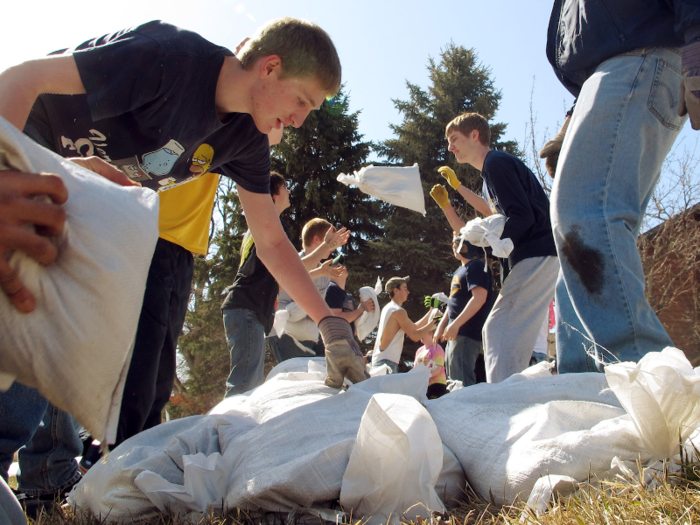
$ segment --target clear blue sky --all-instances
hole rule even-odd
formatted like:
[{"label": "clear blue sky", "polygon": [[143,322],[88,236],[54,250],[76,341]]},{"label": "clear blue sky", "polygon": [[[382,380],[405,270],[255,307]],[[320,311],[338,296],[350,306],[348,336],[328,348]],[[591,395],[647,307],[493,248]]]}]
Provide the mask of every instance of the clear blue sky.
[{"label": "clear blue sky", "polygon": [[[337,0],[260,0],[245,2],[234,0],[122,0],[111,2],[76,0],[7,1],[3,9],[4,26],[0,36],[0,70],[27,59],[38,57],[56,49],[73,46],[87,39],[153,19],[161,19],[198,32],[213,42],[234,49],[239,42],[265,21],[282,16],[291,16],[309,19],[323,27],[333,38],[341,57],[344,81],[351,98],[351,110],[361,110],[360,129],[366,140],[380,141],[392,137],[388,124],[401,122],[391,98],[407,99],[405,80],[427,87],[427,57],[438,57],[441,49],[450,41],[476,50],[482,63],[490,68],[496,87],[502,91],[502,102],[495,121],[508,123],[506,138],[522,144],[529,119],[531,94],[534,85],[533,105],[541,140],[556,133],[573,98],[557,81],[545,57],[546,32],[552,0],[506,0],[442,2],[429,6],[427,2],[382,0],[341,2]],[[689,124],[682,135],[689,135]]]}]

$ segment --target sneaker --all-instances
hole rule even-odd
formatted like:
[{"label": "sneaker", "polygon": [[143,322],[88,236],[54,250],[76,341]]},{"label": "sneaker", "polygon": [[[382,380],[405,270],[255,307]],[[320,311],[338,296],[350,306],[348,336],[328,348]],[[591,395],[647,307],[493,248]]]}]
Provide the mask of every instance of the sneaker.
[{"label": "sneaker", "polygon": [[80,461],[78,466],[81,474],[85,475],[92,466],[99,461],[102,456],[100,449],[100,442],[95,439],[89,447],[87,451],[83,456]]}]

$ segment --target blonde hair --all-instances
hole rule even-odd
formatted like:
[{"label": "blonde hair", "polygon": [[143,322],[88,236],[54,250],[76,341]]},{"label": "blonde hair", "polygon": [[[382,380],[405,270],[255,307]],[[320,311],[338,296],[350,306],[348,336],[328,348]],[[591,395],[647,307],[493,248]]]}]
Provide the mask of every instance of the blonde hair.
[{"label": "blonde hair", "polygon": [[445,136],[448,137],[450,133],[457,131],[461,133],[466,137],[474,130],[479,131],[479,140],[481,144],[488,147],[490,144],[491,134],[488,122],[483,116],[477,113],[463,113],[451,121],[446,127]]},{"label": "blonde hair", "polygon": [[335,47],[329,35],[313,22],[286,17],[274,20],[259,28],[253,36],[245,43],[238,56],[244,69],[249,70],[258,59],[272,55],[280,56],[282,66],[282,77],[307,78],[315,78],[328,95],[334,95],[339,89],[341,81],[341,64]]},{"label": "blonde hair", "polygon": [[328,221],[320,218],[313,218],[304,225],[302,232],[302,244],[304,249],[311,245],[315,236],[324,237],[331,225]]}]

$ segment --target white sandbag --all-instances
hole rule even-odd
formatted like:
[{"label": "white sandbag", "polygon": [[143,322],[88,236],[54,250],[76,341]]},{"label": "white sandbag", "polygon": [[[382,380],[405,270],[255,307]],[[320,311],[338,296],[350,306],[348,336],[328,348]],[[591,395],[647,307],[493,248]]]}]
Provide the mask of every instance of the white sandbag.
[{"label": "white sandbag", "polygon": [[484,218],[478,217],[469,221],[460,231],[461,238],[476,246],[482,247],[491,246],[494,256],[502,258],[507,258],[515,246],[510,238],[500,239],[507,219],[503,214],[494,214]]},{"label": "white sandbag", "polygon": [[[318,360],[295,359],[293,364],[268,378],[266,383],[247,394],[230,398],[239,400],[224,414],[191,417],[164,423],[141,433],[124,442],[90,470],[69,496],[77,511],[85,510],[103,518],[126,521],[150,516],[158,512],[159,506],[167,506],[178,513],[195,517],[205,507],[214,510],[222,508],[222,501],[208,480],[200,478],[208,475],[205,468],[185,470],[185,458],[202,454],[201,463],[213,464],[212,472],[225,471],[226,479],[220,484],[225,487],[224,507],[275,512],[289,512],[294,510],[326,507],[339,498],[344,474],[353,449],[363,415],[373,395],[382,392],[420,399],[425,393],[430,373],[409,373],[367,380],[341,393],[324,385],[325,372],[318,372]],[[443,484],[459,478],[452,464]],[[455,494],[462,487],[444,487],[446,493]],[[206,483],[209,489],[196,491],[196,485]]]},{"label": "white sandbag", "polygon": [[0,293],[0,369],[7,379],[1,388],[9,388],[11,378],[37,389],[54,405],[72,414],[95,437],[107,442],[114,442],[125,377],[129,364],[150,262],[158,235],[158,197],[152,190],[136,187],[121,187],[37,145],[4,120],[0,118],[0,166],[35,173],[46,172],[60,175],[70,195],[63,207],[66,212],[66,235],[57,240],[59,253],[56,262],[45,267],[20,252],[13,253],[10,263],[26,286],[37,298],[37,308],[29,314],[17,312],[4,294]]},{"label": "white sandbag", "polygon": [[626,362],[607,365],[605,369],[605,375],[610,386],[631,418],[645,445],[645,449],[656,461],[670,458],[679,452],[679,443],[684,443],[697,428],[700,421],[700,368],[693,368],[683,352],[676,348],[668,347],[661,352],[649,352],[638,363]]},{"label": "white sandbag", "polygon": [[[375,394],[363,414],[356,440],[341,486],[340,501],[342,508],[353,509],[353,515],[364,516],[369,525],[380,525],[388,522],[398,523],[405,511],[410,508],[405,517],[414,521],[417,517],[428,518],[431,511],[444,512],[444,507],[435,491],[435,484],[442,468],[443,450],[437,430],[427,411],[413,397],[391,394]],[[413,506],[420,502],[423,506]]]},{"label": "white sandbag", "polygon": [[376,291],[371,287],[361,287],[359,291],[361,302],[365,302],[372,298],[375,308],[373,312],[365,311],[361,315],[355,322],[358,340],[362,341],[377,327],[381,313],[381,309],[379,305]]},{"label": "white sandbag", "polygon": [[632,422],[607,384],[603,374],[596,373],[557,375],[544,375],[529,379],[520,373],[498,384],[477,384],[428,402],[426,406],[436,424],[443,443],[458,457],[469,482],[478,494],[488,499],[492,496],[497,504],[511,504],[516,497],[527,498],[539,478],[548,474],[569,476],[578,481],[609,469],[613,457],[635,460],[639,457],[645,462],[649,458]]},{"label": "white sandbag", "polygon": [[408,167],[401,167],[367,166],[351,175],[342,174],[338,175],[337,180],[346,185],[356,185],[362,192],[380,199],[394,205],[403,207],[420,213],[425,216],[425,199],[418,166],[418,164]]}]

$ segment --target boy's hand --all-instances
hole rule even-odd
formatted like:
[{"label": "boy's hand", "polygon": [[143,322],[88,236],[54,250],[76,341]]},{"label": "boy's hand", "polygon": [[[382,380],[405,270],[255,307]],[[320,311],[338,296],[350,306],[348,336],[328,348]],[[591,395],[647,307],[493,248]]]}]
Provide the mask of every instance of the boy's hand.
[{"label": "boy's hand", "polygon": [[450,167],[446,166],[442,166],[437,170],[447,181],[452,188],[456,190],[461,184],[454,171]]},{"label": "boy's hand", "polygon": [[364,360],[357,343],[354,338],[350,324],[344,319],[336,317],[326,317],[317,325],[325,346],[327,374],[325,385],[335,388],[342,387],[344,378],[347,377],[351,382],[356,383],[363,381],[368,378],[365,371]]},{"label": "boy's hand", "polygon": [[438,308],[440,305],[440,299],[429,296],[425,296],[424,299],[424,305],[429,308]]},{"label": "boy's hand", "polygon": [[678,111],[678,115],[682,117],[689,113],[691,125],[694,130],[700,130],[700,40],[686,45],[682,49],[682,70],[683,76],[680,87],[680,102]]},{"label": "boy's hand", "polygon": [[539,153],[539,157],[546,159],[545,166],[549,175],[554,179],[559,156],[563,142],[571,117],[567,116],[563,125],[559,132],[550,140],[545,144]]},{"label": "boy's hand", "polygon": [[371,298],[364,302],[361,302],[359,308],[360,310],[370,312],[370,313],[375,311],[375,305],[374,300]]},{"label": "boy's hand", "polygon": [[338,265],[334,266],[331,265],[332,261],[330,258],[321,265],[319,273],[323,276],[328,277],[332,279],[341,277],[345,271],[347,273],[346,267]]},{"label": "boy's hand", "polygon": [[431,189],[430,194],[435,201],[442,210],[450,205],[447,191],[443,185],[437,184]]},{"label": "boy's hand", "polygon": [[[8,263],[9,257],[14,250],[20,250],[45,266],[54,262],[57,256],[57,249],[46,237],[62,234],[65,224],[65,211],[61,206],[68,200],[68,192],[61,178],[55,175],[45,174],[32,174],[3,169],[0,173],[0,287],[18,311],[26,313],[33,311],[36,305],[36,299],[24,285]],[[43,200],[35,199],[39,196],[49,197]],[[26,225],[32,225],[37,228],[27,228]]]},{"label": "boy's hand", "polygon": [[72,162],[97,174],[121,186],[142,186],[137,182],[133,181],[123,172],[100,158],[95,156],[89,157],[77,157],[67,158]]},{"label": "boy's hand", "polygon": [[443,335],[443,339],[448,341],[456,339],[460,327],[455,324],[456,323],[452,322],[448,326]]},{"label": "boy's hand", "polygon": [[331,252],[336,249],[346,244],[348,240],[351,233],[348,229],[344,227],[337,231],[332,225],[326,233],[324,237],[324,245],[325,243]]}]

